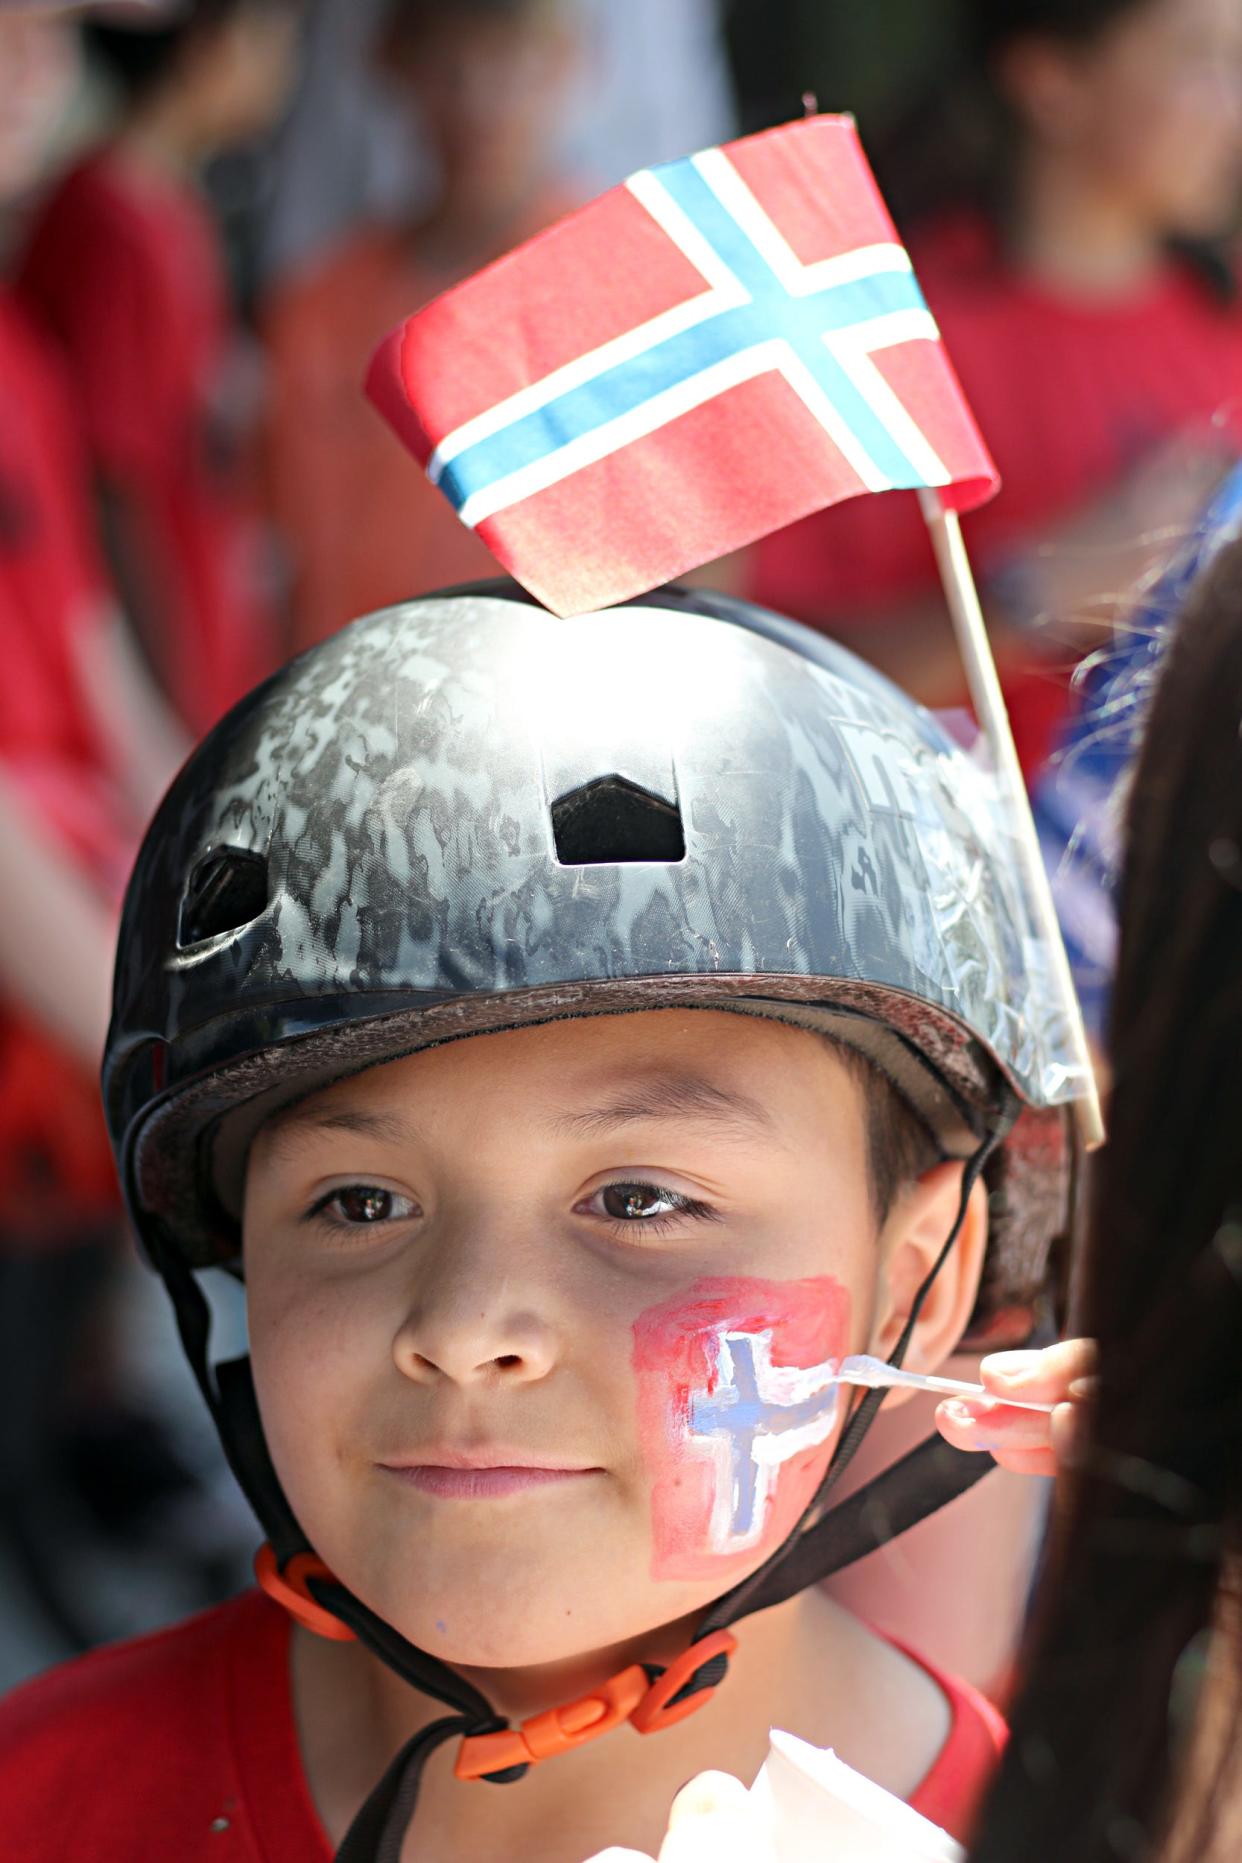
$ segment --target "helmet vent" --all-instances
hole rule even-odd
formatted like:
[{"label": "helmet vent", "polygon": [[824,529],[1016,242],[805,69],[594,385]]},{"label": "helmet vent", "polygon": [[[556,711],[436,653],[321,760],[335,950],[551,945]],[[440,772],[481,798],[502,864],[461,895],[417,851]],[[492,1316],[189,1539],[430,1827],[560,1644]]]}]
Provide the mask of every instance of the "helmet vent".
[{"label": "helmet vent", "polygon": [[594,779],[562,796],[552,804],[551,813],[557,860],[563,866],[649,862],[674,863],[682,860],[686,852],[681,816],[676,803],[649,792],[616,773]]},{"label": "helmet vent", "polygon": [[264,911],[268,897],[267,860],[252,851],[224,846],[204,855],[195,866],[186,887],[181,906],[177,945],[184,949],[245,926]]}]

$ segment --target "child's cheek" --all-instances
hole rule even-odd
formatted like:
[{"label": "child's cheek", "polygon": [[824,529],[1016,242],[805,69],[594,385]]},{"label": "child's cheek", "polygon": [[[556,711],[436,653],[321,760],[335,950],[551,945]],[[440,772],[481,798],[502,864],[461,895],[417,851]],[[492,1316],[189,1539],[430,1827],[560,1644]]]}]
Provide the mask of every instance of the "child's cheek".
[{"label": "child's cheek", "polygon": [[667,1579],[726,1578],[734,1564],[747,1569],[788,1535],[819,1484],[841,1403],[835,1372],[848,1349],[850,1302],[846,1288],[829,1276],[785,1282],[740,1278],[702,1279],[676,1298],[642,1314],[634,1326],[640,1442],[652,1477],[653,1577]]}]

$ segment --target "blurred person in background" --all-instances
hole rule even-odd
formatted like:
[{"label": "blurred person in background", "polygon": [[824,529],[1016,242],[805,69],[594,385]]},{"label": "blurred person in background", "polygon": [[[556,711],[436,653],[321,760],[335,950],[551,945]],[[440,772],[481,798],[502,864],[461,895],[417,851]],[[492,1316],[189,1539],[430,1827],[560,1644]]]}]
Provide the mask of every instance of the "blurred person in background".
[{"label": "blurred person in background", "polygon": [[[410,104],[373,55],[387,0],[308,0],[307,61],[298,95],[276,150],[273,195],[262,244],[272,282],[340,238],[361,220],[397,218],[434,193],[434,160]],[[734,130],[732,83],[716,0],[564,0],[580,46],[556,122],[549,126],[556,172],[565,177],[568,191],[584,198],[618,182],[636,169],[724,141]]]},{"label": "blurred person in background", "polygon": [[[234,1523],[224,1493],[205,1497],[214,1473],[183,1456],[160,1381],[137,1375],[126,1350],[133,1327],[118,1191],[103,1139],[97,1073],[107,1019],[120,887],[142,827],[186,748],[185,738],[152,684],[119,609],[100,551],[78,408],[60,359],[0,273],[0,805],[0,1597],[0,1674],[5,1681],[106,1635],[157,1622],[231,1583]],[[77,96],[77,35],[51,0],[36,7],[0,6],[0,251],[12,251],[25,201]]]},{"label": "blurred person in background", "polygon": [[88,47],[115,84],[119,117],[107,140],[65,174],[37,217],[21,269],[22,297],[63,349],[92,460],[111,567],[125,607],[160,685],[194,737],[274,665],[276,649],[247,453],[257,414],[254,380],[233,317],[218,230],[197,181],[208,159],[269,129],[284,108],[296,67],[299,0],[196,0],[155,14],[127,13],[88,22]]},{"label": "blurred person in background", "polygon": [[[1242,10],[1234,0],[967,0],[967,72],[914,114],[876,164],[930,303],[1003,479],[999,497],[965,521],[1025,769],[1037,769],[1067,705],[1064,665],[1140,584],[1171,533],[1187,526],[1237,448],[1242,424],[1242,307],[1218,238],[1229,229],[1242,185]],[[756,547],[751,593],[844,639],[934,706],[961,702],[962,681],[927,538],[912,494],[894,493],[820,514]]]},{"label": "blurred person in background", "polygon": [[437,186],[432,202],[411,222],[365,226],[275,293],[266,320],[272,370],[270,461],[274,515],[291,555],[294,648],[308,646],[356,616],[430,590],[490,573],[494,559],[433,486],[411,466],[408,454],[362,397],[361,384],[375,345],[413,309],[543,227],[571,203],[551,172],[552,138],[576,54],[572,9],[562,0],[390,0],[378,52],[403,88],[436,157]]},{"label": "blurred person in background", "polygon": [[[133,653],[101,560],[73,398],[53,352],[0,274],[0,772],[0,1552],[19,1580],[26,1615],[39,1616],[56,1652],[89,1641],[96,1627],[64,1554],[93,1531],[123,1531],[166,1483],[183,1479],[158,1436],[125,1412],[107,1301],[120,1235],[119,1197],[104,1138],[96,1075],[106,1027],[119,890],[143,824],[185,747]],[[0,235],[9,233],[74,90],[78,65],[74,28],[48,7],[0,9]]]}]

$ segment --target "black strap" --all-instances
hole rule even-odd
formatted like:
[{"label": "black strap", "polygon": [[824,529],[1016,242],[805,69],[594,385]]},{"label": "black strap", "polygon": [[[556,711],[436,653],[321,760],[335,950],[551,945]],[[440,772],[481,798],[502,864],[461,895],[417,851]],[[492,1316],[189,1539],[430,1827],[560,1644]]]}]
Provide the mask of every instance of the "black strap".
[{"label": "black strap", "polygon": [[[172,1298],[182,1344],[223,1445],[230,1466],[282,1565],[297,1552],[311,1549],[285,1498],[267,1450],[248,1360],[241,1357],[212,1369],[209,1358],[211,1310],[197,1279],[169,1239],[156,1253],[156,1263]],[[504,1727],[485,1698],[449,1666],[418,1649],[338,1583],[310,1581],[312,1594],[352,1629],[361,1641],[413,1687],[463,1714],[467,1733],[493,1731]]]},{"label": "black strap", "polygon": [[746,1610],[768,1609],[865,1557],[948,1504],[994,1470],[993,1460],[985,1454],[958,1451],[938,1436],[924,1440],[861,1489],[833,1508],[830,1514],[802,1534],[790,1556],[776,1567]]},{"label": "black strap", "polygon": [[314,1598],[354,1631],[358,1639],[396,1673],[421,1692],[460,1712],[462,1732],[472,1735],[506,1730],[507,1722],[497,1716],[488,1700],[459,1674],[444,1663],[411,1644],[339,1582],[310,1577],[306,1586]]},{"label": "black strap", "polygon": [[273,1468],[258,1413],[247,1360],[232,1361],[213,1370],[210,1360],[211,1308],[196,1277],[172,1239],[161,1232],[151,1240],[153,1260],[171,1297],[181,1342],[199,1388],[215,1424],[229,1467],[282,1562],[295,1552],[309,1548],[286,1501]]},{"label": "black strap", "polygon": [[402,1842],[416,1805],[423,1769],[434,1751],[447,1740],[468,1730],[468,1723],[453,1715],[432,1723],[410,1739],[398,1752],[354,1818],[336,1854],[335,1863],[399,1863]]}]

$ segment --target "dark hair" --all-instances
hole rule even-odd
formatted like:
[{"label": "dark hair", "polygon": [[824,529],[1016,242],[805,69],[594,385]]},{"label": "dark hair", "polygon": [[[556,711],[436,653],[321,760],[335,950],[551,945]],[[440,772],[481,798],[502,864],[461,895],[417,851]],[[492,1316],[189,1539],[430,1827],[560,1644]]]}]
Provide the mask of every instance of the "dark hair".
[{"label": "dark hair", "polygon": [[1151,0],[963,0],[967,40],[975,62],[987,60],[1015,40],[1029,36],[1044,36],[1070,43],[1087,44],[1110,29],[1120,18],[1152,2]]},{"label": "dark hair", "polygon": [[860,1090],[864,1104],[871,1200],[877,1223],[884,1223],[899,1193],[942,1157],[941,1149],[922,1117],[916,1113],[883,1072],[872,1061],[857,1050],[828,1036],[828,1044]]},{"label": "dark hair", "polygon": [[871,1070],[872,1078],[865,1089],[867,1098],[869,1166],[875,1205],[882,1220],[889,1212],[899,1192],[938,1161],[941,1153],[929,1130],[886,1079]]},{"label": "dark hair", "polygon": [[177,12],[171,24],[149,25],[137,16],[132,24],[120,25],[88,20],[82,29],[88,53],[104,68],[128,104],[140,103],[168,80],[199,41],[208,38],[238,14],[265,9],[293,10],[299,0],[195,0]]},{"label": "dark hair", "polygon": [[[875,169],[888,204],[903,232],[946,212],[968,208],[1001,230],[1008,219],[1018,132],[1011,110],[994,79],[996,62],[1007,47],[1026,37],[1043,37],[1071,47],[1088,47],[1130,14],[1152,4],[1152,0],[959,0],[960,52],[956,63],[936,76],[876,142],[873,152]],[[1221,301],[1231,302],[1236,293],[1236,278],[1224,247],[1214,240],[1173,238],[1169,244]]]},{"label": "dark hair", "polygon": [[[1041,1590],[1009,1747],[984,1815],[971,1863],[1072,1863],[1157,1854],[1171,1831],[1202,1820],[1185,1854],[1206,1856],[1214,1792],[1185,1789],[1188,1738],[1205,1733],[1186,1680],[1214,1629],[1231,1650],[1219,1671],[1236,1691],[1242,1668],[1237,1625],[1221,1614],[1222,1579],[1239,1555],[1242,1499],[1242,540],[1229,545],[1193,589],[1158,685],[1130,801],[1111,1045],[1114,1079],[1108,1148],[1099,1156],[1084,1269],[1081,1329],[1100,1340],[1100,1386],[1082,1466],[1066,1481],[1067,1509]],[[1237,1701],[1212,1703],[1232,1733]],[[1218,1783],[1227,1754],[1205,1756]]]},{"label": "dark hair", "polygon": [[391,46],[403,46],[415,41],[432,26],[447,20],[469,26],[490,21],[521,21],[553,6],[556,0],[389,0],[384,20],[383,37]]}]

